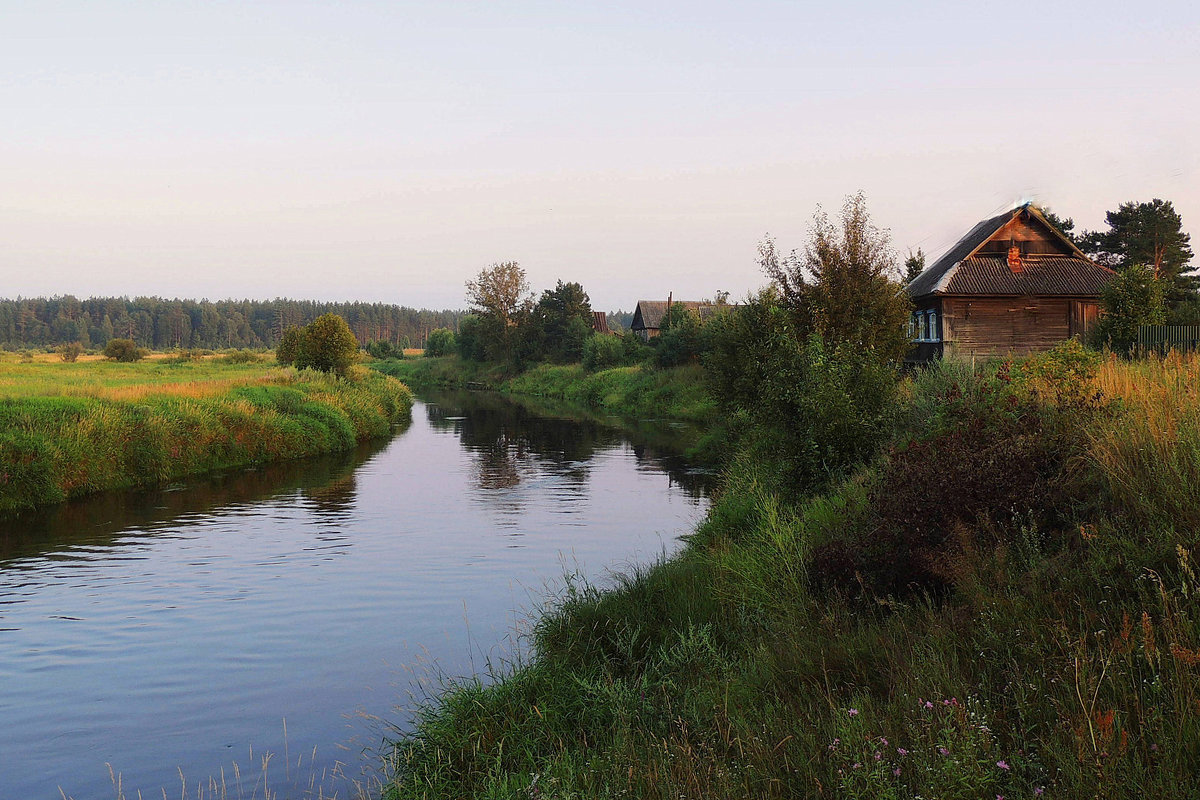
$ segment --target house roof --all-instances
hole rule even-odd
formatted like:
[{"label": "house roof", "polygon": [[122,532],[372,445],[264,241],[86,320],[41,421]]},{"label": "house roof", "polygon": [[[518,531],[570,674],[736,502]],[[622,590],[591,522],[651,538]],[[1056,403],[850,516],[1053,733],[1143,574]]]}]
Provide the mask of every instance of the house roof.
[{"label": "house roof", "polygon": [[[668,301],[639,300],[635,309],[634,317],[631,323],[631,329],[659,329],[668,307]],[[672,301],[672,304],[682,304],[690,311],[701,313],[702,304],[698,301]]]},{"label": "house roof", "polygon": [[[1074,244],[1048,222],[1037,208],[1028,203],[983,221],[975,226],[933,264],[920,273],[906,288],[913,298],[931,295],[972,294],[1005,295],[1098,295],[1103,287],[1115,275],[1112,271],[1091,261]],[[1030,254],[1022,257],[1024,271],[1015,274],[1009,269],[1005,258],[975,255],[999,230],[1020,215],[1038,223],[1053,235],[1062,246],[1060,254]]]},{"label": "house roof", "polygon": [[592,329],[597,332],[603,334],[607,334],[612,333],[607,321],[607,316],[606,312],[600,311],[593,311],[593,320]]}]

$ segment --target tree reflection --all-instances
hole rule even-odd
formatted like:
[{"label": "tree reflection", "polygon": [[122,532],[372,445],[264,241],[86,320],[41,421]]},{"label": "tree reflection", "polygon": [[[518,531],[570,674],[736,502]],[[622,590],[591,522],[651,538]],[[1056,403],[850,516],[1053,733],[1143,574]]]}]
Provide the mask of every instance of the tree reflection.
[{"label": "tree reflection", "polygon": [[712,475],[681,455],[695,432],[671,422],[649,421],[632,428],[566,405],[537,398],[514,397],[491,392],[440,392],[427,395],[426,414],[433,428],[457,434],[464,448],[475,455],[477,483],[484,490],[512,490],[529,478],[544,474],[553,475],[583,493],[598,454],[630,446],[640,466],[666,474],[671,484],[680,486],[690,497],[699,498],[708,493]]}]

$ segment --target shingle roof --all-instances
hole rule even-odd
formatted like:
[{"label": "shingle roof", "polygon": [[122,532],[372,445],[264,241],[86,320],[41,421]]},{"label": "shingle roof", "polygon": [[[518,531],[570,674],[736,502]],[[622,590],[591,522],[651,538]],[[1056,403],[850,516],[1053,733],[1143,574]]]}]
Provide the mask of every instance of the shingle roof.
[{"label": "shingle roof", "polygon": [[[1072,243],[1050,226],[1035,207],[1025,204],[977,224],[933,264],[917,276],[906,288],[912,298],[935,294],[1065,295],[1098,295],[1103,287],[1113,277],[1113,272],[1092,262]],[[1009,269],[1005,258],[972,255],[998,231],[1016,216],[1026,211],[1039,220],[1068,246],[1073,255],[1029,255],[1024,257],[1024,272],[1015,274]]]}]

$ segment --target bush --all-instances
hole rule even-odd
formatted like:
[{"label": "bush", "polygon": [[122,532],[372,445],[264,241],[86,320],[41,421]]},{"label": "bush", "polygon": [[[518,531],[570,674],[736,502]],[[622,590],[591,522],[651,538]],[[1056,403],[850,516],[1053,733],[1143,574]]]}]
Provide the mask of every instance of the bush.
[{"label": "bush", "polygon": [[327,313],[318,318],[304,329],[298,350],[293,363],[299,369],[305,368],[334,373],[344,376],[350,367],[357,359],[359,347],[356,339],[343,318],[333,313]]},{"label": "bush", "polygon": [[438,357],[449,354],[455,350],[455,337],[453,332],[446,328],[439,328],[431,332],[427,339],[425,347],[424,355],[430,357]]},{"label": "bush", "polygon": [[660,367],[674,367],[696,362],[699,358],[703,348],[702,338],[703,328],[698,315],[689,311],[682,303],[677,303],[666,313],[660,335],[653,340],[655,351],[655,364]]},{"label": "bush", "polygon": [[122,338],[110,339],[101,353],[108,359],[120,362],[134,362],[146,356],[146,351],[138,347],[132,339]]},{"label": "bush", "polygon": [[1134,264],[1123,269],[1102,290],[1101,301],[1104,312],[1096,326],[1096,336],[1099,343],[1121,353],[1129,353],[1136,341],[1139,326],[1162,324],[1166,321],[1164,298],[1166,288],[1164,282],[1156,279],[1152,269],[1142,265]]},{"label": "bush", "polygon": [[622,366],[625,362],[625,347],[621,338],[616,336],[600,334],[596,334],[587,339],[583,346],[582,365],[587,371],[592,372]]},{"label": "bush", "polygon": [[367,344],[365,349],[371,357],[378,360],[397,359],[403,359],[405,346],[394,345],[387,341],[374,341]]},{"label": "bush", "polygon": [[304,340],[304,330],[295,326],[291,326],[284,331],[279,343],[276,348],[275,355],[277,363],[285,366],[293,364],[300,353]]},{"label": "bush", "polygon": [[223,363],[236,364],[240,364],[257,363],[262,361],[263,357],[253,351],[246,349],[238,349],[224,355],[221,359]]},{"label": "bush", "polygon": [[84,348],[80,342],[71,342],[60,346],[57,351],[62,361],[70,363],[76,362],[78,358],[83,352]]}]

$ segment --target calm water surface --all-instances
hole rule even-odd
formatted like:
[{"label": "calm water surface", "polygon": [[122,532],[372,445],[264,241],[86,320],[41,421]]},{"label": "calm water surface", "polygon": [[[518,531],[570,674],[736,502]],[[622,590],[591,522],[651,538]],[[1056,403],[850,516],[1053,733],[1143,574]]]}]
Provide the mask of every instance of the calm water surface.
[{"label": "calm water surface", "polygon": [[370,754],[390,728],[408,726],[413,700],[437,685],[437,674],[465,676],[515,652],[514,633],[568,572],[595,579],[672,551],[703,514],[705,477],[672,454],[672,434],[664,425],[644,436],[622,434],[599,424],[562,418],[487,394],[430,395],[414,407],[414,422],[391,439],[347,454],[241,472],[149,493],[105,495],[0,523],[0,798],[105,798],[116,797],[108,766],[119,775],[125,797],[181,797],[181,772],[189,798],[212,796],[208,780],[223,775],[235,798],[234,763],[246,798],[262,776],[262,756],[273,753],[266,774],[271,790],[292,798],[339,790],[377,764]]}]

